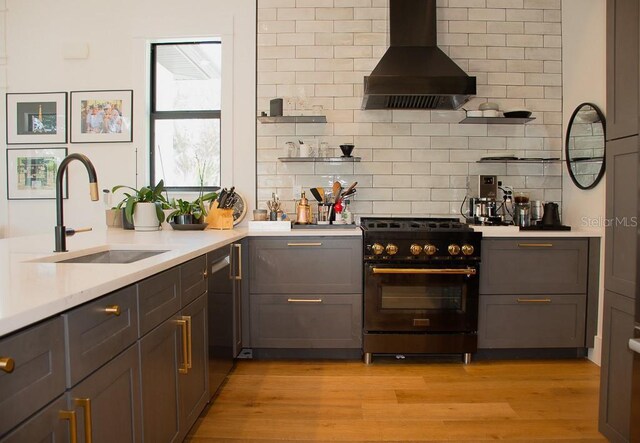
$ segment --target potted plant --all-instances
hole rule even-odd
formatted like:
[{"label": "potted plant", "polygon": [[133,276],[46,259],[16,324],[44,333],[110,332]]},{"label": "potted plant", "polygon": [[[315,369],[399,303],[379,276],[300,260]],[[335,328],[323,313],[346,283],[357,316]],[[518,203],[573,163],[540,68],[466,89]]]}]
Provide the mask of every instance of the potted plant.
[{"label": "potted plant", "polygon": [[160,224],[164,219],[163,204],[165,207],[168,203],[166,199],[162,194],[164,190],[164,183],[161,179],[156,186],[144,186],[139,189],[124,185],[118,185],[112,188],[112,193],[120,189],[126,189],[132,192],[124,192],[125,197],[117,206],[118,209],[124,205],[124,216],[129,223],[133,223],[135,230],[142,231],[154,231],[159,229]]},{"label": "potted plant", "polygon": [[180,198],[172,201],[171,206],[176,209],[166,218],[168,219],[172,219],[175,224],[202,224],[207,213],[208,202],[209,203],[217,198],[217,192],[212,192],[205,194],[201,192],[198,198],[192,201],[185,200]]}]

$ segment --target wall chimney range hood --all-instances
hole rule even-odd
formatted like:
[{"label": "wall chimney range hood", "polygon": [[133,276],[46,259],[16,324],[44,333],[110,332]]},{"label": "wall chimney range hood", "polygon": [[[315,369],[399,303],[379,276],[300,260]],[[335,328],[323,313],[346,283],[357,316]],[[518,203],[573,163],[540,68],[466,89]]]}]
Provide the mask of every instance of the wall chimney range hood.
[{"label": "wall chimney range hood", "polygon": [[364,92],[362,109],[430,109],[451,110],[459,108],[476,93],[476,78],[469,76],[437,46],[436,13],[436,0],[389,0],[390,8],[390,46],[370,75],[364,77]]}]

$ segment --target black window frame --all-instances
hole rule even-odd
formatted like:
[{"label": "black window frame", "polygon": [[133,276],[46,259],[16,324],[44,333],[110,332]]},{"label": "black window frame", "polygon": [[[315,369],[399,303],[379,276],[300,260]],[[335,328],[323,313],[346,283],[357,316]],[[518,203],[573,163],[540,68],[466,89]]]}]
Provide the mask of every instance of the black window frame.
[{"label": "black window frame", "polygon": [[[160,46],[167,46],[203,44],[221,44],[222,42],[218,40],[204,40],[206,41],[174,42],[151,43],[150,51],[151,57],[151,79],[150,86],[151,90],[150,99],[150,132],[149,136],[150,144],[150,181],[153,186],[157,180],[155,172],[155,122],[159,120],[166,120],[171,119],[175,120],[182,119],[186,120],[195,119],[216,119],[220,120],[220,131],[222,136],[221,110],[202,110],[192,111],[188,110],[178,111],[157,111],[156,106],[156,48]],[[219,190],[221,186],[165,186],[165,189],[169,191],[182,192],[215,191]],[[220,144],[220,152],[223,148]],[[222,158],[220,164],[222,169]]]}]

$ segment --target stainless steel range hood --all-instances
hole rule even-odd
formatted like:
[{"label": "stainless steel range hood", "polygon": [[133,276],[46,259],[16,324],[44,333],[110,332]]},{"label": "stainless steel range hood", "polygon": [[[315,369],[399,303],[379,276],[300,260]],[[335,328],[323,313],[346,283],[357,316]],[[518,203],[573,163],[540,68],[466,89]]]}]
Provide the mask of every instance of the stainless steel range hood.
[{"label": "stainless steel range hood", "polygon": [[437,46],[436,13],[436,0],[390,0],[390,46],[370,75],[364,78],[364,93],[362,109],[438,109],[449,110],[458,108],[476,94],[476,78],[469,76]]}]

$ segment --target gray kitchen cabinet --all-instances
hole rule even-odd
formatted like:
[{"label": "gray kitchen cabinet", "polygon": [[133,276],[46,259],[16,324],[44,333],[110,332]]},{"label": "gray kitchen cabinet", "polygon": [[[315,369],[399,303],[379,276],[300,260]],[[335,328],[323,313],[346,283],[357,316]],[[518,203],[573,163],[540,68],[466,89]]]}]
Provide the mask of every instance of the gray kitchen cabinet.
[{"label": "gray kitchen cabinet", "polygon": [[180,290],[180,272],[178,266],[143,280],[137,284],[138,292],[140,319],[140,336],[146,334],[180,309],[181,305]]},{"label": "gray kitchen cabinet", "polygon": [[181,308],[187,305],[204,293],[207,289],[207,264],[206,255],[202,255],[179,266],[180,272],[181,296]]},{"label": "gray kitchen cabinet", "polygon": [[507,349],[580,348],[593,347],[597,323],[598,277],[600,240],[595,238],[490,238],[482,240],[482,251],[478,327],[478,349]]},{"label": "gray kitchen cabinet", "polygon": [[606,162],[607,166],[606,183],[606,218],[612,222],[606,227],[605,256],[605,289],[635,299],[636,285],[636,229],[633,222],[637,216],[637,200],[636,196],[638,183],[637,175],[638,171],[638,136],[606,142]]},{"label": "gray kitchen cabinet", "polygon": [[599,422],[599,431],[607,437],[611,442],[624,442],[629,441],[629,432],[631,401],[631,386],[633,353],[628,346],[628,340],[634,336],[634,301],[630,298],[605,290],[604,307],[602,358],[601,368]]},{"label": "gray kitchen cabinet", "polygon": [[130,286],[72,310],[62,315],[65,322],[65,331],[67,347],[67,356],[69,363],[67,367],[67,387],[70,388],[95,370],[112,359],[138,339],[138,316],[135,286]]},{"label": "gray kitchen cabinet", "polygon": [[478,348],[574,348],[585,347],[585,331],[586,299],[585,295],[544,295],[540,296],[522,295],[484,295],[480,298],[479,307],[479,323],[483,326],[478,328]]},{"label": "gray kitchen cabinet", "polygon": [[60,411],[67,410],[66,401],[65,396],[60,397],[30,418],[24,422],[14,430],[2,438],[0,438],[0,443],[50,442],[70,442],[70,422],[60,417]]},{"label": "gray kitchen cabinet", "polygon": [[[140,340],[141,385],[143,408],[143,431],[145,441],[158,441],[165,442],[182,441],[209,399],[208,376],[207,305],[205,285],[203,293],[194,301],[182,310],[173,313],[158,326]],[[180,276],[186,276],[192,283],[194,280],[193,261],[183,265],[189,267],[189,272],[180,272]],[[200,271],[200,276],[205,275],[206,268]],[[194,287],[187,282],[186,287]],[[201,263],[200,258],[194,263]],[[182,280],[179,287],[184,287]]]},{"label": "gray kitchen cabinet", "polygon": [[207,330],[207,298],[205,293],[182,310],[181,317],[187,320],[188,336],[188,370],[186,374],[180,374],[179,381],[181,423],[180,440],[184,439],[188,431],[193,425],[209,400],[209,376],[207,368],[208,353]]},{"label": "gray kitchen cabinet", "polygon": [[[65,391],[65,370],[64,325],[61,317],[57,317],[28,328],[0,340],[0,357],[9,362],[6,370],[0,370],[0,437]],[[13,369],[9,370],[12,363]]]},{"label": "gray kitchen cabinet", "polygon": [[480,294],[585,294],[587,286],[588,254],[588,241],[583,239],[531,238],[510,239],[484,239],[482,245],[482,264],[480,284]]},{"label": "gray kitchen cabinet", "polygon": [[277,238],[256,238],[250,240],[250,290],[252,294],[277,294],[360,293],[362,286],[362,245],[361,238],[330,237],[279,237]]},{"label": "gray kitchen cabinet", "polygon": [[179,316],[175,315],[166,320],[140,340],[141,384],[143,411],[143,432],[145,441],[154,442],[176,442],[180,433],[179,400],[179,370],[186,370],[185,349],[182,342],[183,324],[177,322]]},{"label": "gray kitchen cabinet", "polygon": [[639,60],[639,0],[607,0],[607,41],[606,45],[607,63],[607,80],[606,91],[607,97],[606,114],[607,122],[606,135],[607,141],[638,134]]},{"label": "gray kitchen cabinet", "polygon": [[251,296],[251,316],[252,346],[260,348],[360,348],[362,344],[362,296],[358,294],[316,294],[309,296],[275,295],[262,294]]},{"label": "gray kitchen cabinet", "polygon": [[140,386],[138,343],[136,343],[116,357],[111,360],[68,392],[68,409],[76,411],[77,421],[77,432],[78,442],[92,441],[96,443],[106,443],[117,442],[122,443],[142,441]]},{"label": "gray kitchen cabinet", "polygon": [[292,237],[252,238],[249,243],[250,255],[249,304],[248,310],[250,342],[251,348],[266,349],[360,349],[362,344],[362,239],[358,237]]}]

